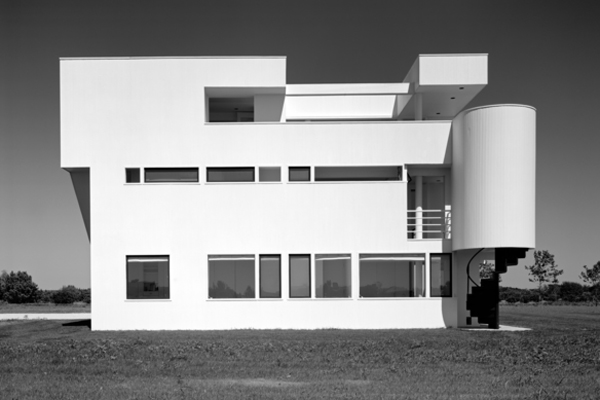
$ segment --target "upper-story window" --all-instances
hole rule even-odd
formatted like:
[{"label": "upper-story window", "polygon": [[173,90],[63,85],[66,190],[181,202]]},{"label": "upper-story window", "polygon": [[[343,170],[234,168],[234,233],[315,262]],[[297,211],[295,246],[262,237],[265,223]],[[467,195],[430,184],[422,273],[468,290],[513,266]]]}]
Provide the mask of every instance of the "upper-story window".
[{"label": "upper-story window", "polygon": [[214,97],[208,99],[209,106],[208,109],[208,122],[254,122],[254,97],[250,97]]},{"label": "upper-story window", "polygon": [[207,170],[207,182],[255,182],[255,167],[208,167]]},{"label": "upper-story window", "polygon": [[323,166],[321,167],[315,167],[315,181],[398,181],[402,180],[402,166]]},{"label": "upper-story window", "polygon": [[147,183],[176,182],[199,182],[199,168],[145,168],[144,171],[145,177],[144,181]]},{"label": "upper-story window", "polygon": [[310,181],[310,167],[289,167],[289,182],[306,181]]},{"label": "upper-story window", "polygon": [[281,168],[279,167],[259,167],[259,181],[262,182],[280,182],[281,180]]},{"label": "upper-story window", "polygon": [[126,183],[139,183],[140,181],[140,168],[126,168]]}]

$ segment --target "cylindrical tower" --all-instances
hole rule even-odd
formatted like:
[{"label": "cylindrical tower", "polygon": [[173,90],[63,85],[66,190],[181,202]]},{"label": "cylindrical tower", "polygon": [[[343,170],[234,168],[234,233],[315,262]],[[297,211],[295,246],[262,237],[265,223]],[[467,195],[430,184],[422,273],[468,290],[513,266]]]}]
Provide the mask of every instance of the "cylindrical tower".
[{"label": "cylindrical tower", "polygon": [[479,248],[535,248],[535,150],[536,110],[532,107],[521,105],[494,105],[475,108],[463,111],[453,120],[452,135],[452,180],[453,184],[452,197],[452,246],[454,251]]}]

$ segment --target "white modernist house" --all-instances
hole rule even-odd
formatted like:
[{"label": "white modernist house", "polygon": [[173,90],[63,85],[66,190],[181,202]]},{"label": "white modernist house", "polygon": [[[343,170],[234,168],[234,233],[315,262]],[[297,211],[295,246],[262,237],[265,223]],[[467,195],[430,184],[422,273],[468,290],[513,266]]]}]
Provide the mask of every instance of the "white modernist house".
[{"label": "white modernist house", "polygon": [[479,280],[478,261],[493,258],[499,274],[535,245],[535,108],[512,104],[463,109],[487,85],[487,54],[420,55],[402,82],[383,84],[287,84],[285,57],[64,58],[60,60],[61,98],[61,167],[70,172],[91,246],[92,328],[96,330],[143,329],[200,329],[435,328],[497,323],[497,279]]}]

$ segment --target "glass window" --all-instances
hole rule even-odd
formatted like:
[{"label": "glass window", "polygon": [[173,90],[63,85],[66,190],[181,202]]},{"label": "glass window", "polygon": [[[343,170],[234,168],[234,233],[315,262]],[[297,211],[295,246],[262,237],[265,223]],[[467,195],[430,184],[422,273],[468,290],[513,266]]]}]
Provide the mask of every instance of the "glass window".
[{"label": "glass window", "polygon": [[149,183],[170,182],[198,182],[199,173],[198,172],[198,168],[144,168],[145,176],[145,182]]},{"label": "glass window", "polygon": [[280,255],[260,255],[260,298],[281,298],[281,286]]},{"label": "glass window", "polygon": [[140,181],[140,169],[138,168],[126,168],[126,183],[139,183]]},{"label": "glass window", "polygon": [[209,106],[208,122],[250,122],[254,121],[254,97],[250,96],[248,97],[214,97],[208,99]]},{"label": "glass window", "polygon": [[425,286],[424,282],[425,276],[425,257],[421,254],[365,254],[360,256],[360,297],[422,297],[425,295],[424,290]]},{"label": "glass window", "polygon": [[255,182],[254,173],[254,167],[214,167],[212,168],[207,168],[207,182]]},{"label": "glass window", "polygon": [[259,181],[262,182],[280,182],[281,180],[281,171],[280,167],[259,167]]},{"label": "glass window", "polygon": [[398,181],[402,180],[402,166],[366,166],[362,167],[358,166],[356,167],[315,167],[315,181]]},{"label": "glass window", "polygon": [[311,298],[310,273],[310,255],[289,255],[290,298]]},{"label": "glass window", "polygon": [[169,256],[127,256],[127,299],[169,299],[170,294],[169,289]]},{"label": "glass window", "polygon": [[430,257],[431,281],[431,297],[452,297],[452,267],[451,254],[432,254]]},{"label": "glass window", "polygon": [[209,298],[255,298],[255,259],[254,255],[239,255],[227,256],[215,255],[208,257],[209,269]]},{"label": "glass window", "polygon": [[344,298],[351,297],[351,258],[349,254],[332,254],[328,255],[315,255],[315,267],[316,281],[315,285],[317,298]]},{"label": "glass window", "polygon": [[310,181],[310,167],[289,167],[289,180],[290,182],[301,181]]}]

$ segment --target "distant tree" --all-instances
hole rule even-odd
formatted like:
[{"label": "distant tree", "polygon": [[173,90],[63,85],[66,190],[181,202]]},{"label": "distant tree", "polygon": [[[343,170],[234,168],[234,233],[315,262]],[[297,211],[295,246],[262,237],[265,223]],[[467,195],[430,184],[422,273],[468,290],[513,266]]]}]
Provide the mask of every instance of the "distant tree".
[{"label": "distant tree", "polygon": [[[485,260],[479,264],[480,279],[489,279],[493,278],[493,274],[495,271],[495,264],[490,262],[487,261],[489,260]],[[501,282],[502,280],[500,274],[498,277],[498,281]]]},{"label": "distant tree", "polygon": [[8,274],[5,270],[2,270],[1,274],[0,272],[0,301],[3,301],[3,295],[5,291],[6,280],[8,276]]},{"label": "distant tree", "polygon": [[59,304],[71,304],[78,301],[82,301],[83,297],[80,289],[77,288],[71,285],[67,286],[63,286],[60,290],[58,290],[54,293],[52,297],[54,303]]},{"label": "distant tree", "polygon": [[56,290],[44,290],[40,289],[39,291],[38,289],[38,302],[43,303],[49,303],[53,302],[53,297]]},{"label": "distant tree", "polygon": [[30,275],[23,271],[19,271],[15,274],[12,270],[10,274],[3,273],[0,278],[2,281],[2,300],[12,303],[32,303],[37,301],[38,295],[38,286],[33,281]]},{"label": "distant tree", "polygon": [[554,256],[546,250],[536,251],[534,253],[534,265],[529,266],[525,266],[525,269],[529,271],[530,276],[529,281],[538,284],[538,297],[541,302],[542,296],[542,292],[545,284],[550,283],[555,285],[558,284],[558,278],[563,272],[563,270],[558,269],[558,265],[555,263]]},{"label": "distant tree", "polygon": [[587,266],[583,266],[584,270],[580,275],[580,277],[585,283],[591,285],[589,293],[590,293],[593,301],[596,306],[600,303],[600,261],[598,261],[593,267],[589,268]]},{"label": "distant tree", "polygon": [[560,286],[559,291],[559,295],[562,300],[572,302],[576,302],[581,301],[584,297],[584,292],[585,292],[584,288],[581,284],[574,282],[563,282]]}]

